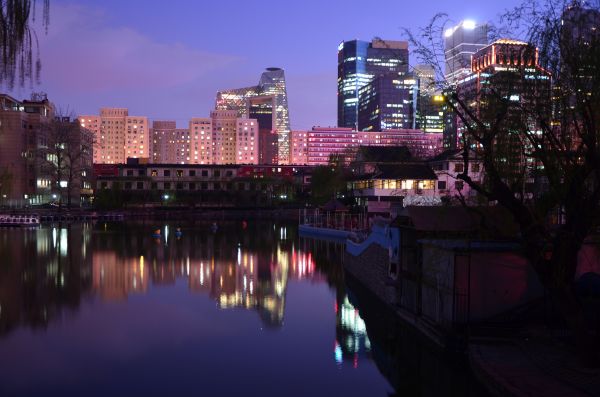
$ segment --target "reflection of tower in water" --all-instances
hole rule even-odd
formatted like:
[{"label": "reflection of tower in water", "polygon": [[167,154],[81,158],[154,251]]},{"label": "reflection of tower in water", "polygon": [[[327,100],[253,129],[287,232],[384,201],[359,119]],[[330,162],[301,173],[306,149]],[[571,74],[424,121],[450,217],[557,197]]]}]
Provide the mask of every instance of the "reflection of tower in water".
[{"label": "reflection of tower in water", "polygon": [[345,361],[352,361],[354,368],[358,367],[358,363],[359,359],[370,358],[371,346],[367,333],[366,326],[358,311],[349,301],[347,296],[344,296],[343,301],[336,301],[336,337],[334,355],[336,362],[341,365]]}]

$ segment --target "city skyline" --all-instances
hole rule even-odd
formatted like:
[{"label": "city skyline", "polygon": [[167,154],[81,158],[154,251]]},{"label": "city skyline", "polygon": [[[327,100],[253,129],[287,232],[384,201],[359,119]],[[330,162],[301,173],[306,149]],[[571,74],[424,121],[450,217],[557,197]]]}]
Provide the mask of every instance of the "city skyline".
[{"label": "city skyline", "polygon": [[[391,1],[380,2],[378,7],[387,12],[365,15],[352,7],[338,7],[338,3],[298,6],[291,6],[288,25],[276,35],[264,36],[261,40],[253,39],[263,34],[266,27],[253,26],[253,33],[245,37],[222,27],[218,18],[208,18],[207,15],[223,15],[224,7],[214,4],[193,4],[182,1],[167,10],[143,6],[134,0],[125,4],[109,0],[98,5],[90,1],[58,1],[52,2],[50,27],[47,36],[41,27],[37,29],[40,46],[42,65],[41,85],[5,91],[15,98],[28,98],[31,91],[45,91],[59,107],[77,114],[89,114],[102,107],[128,107],[133,114],[145,114],[151,120],[176,120],[178,128],[184,128],[191,117],[201,117],[214,108],[214,96],[219,89],[245,86],[267,67],[278,66],[286,71],[290,112],[291,129],[309,129],[313,126],[336,126],[336,48],[344,40],[371,40],[375,37],[392,40],[405,40],[402,28],[416,29],[425,25],[436,12],[447,11],[455,22],[468,18],[478,21],[490,21],[513,3],[493,6],[472,2],[465,4],[466,12],[455,12],[442,2],[432,2],[416,9]],[[227,13],[230,23],[239,26],[253,6],[237,2]],[[276,17],[275,1],[264,1],[260,3],[264,18]],[[304,29],[307,21],[320,28],[312,30]],[[348,20],[357,20],[360,16],[362,23],[348,24]],[[198,29],[190,27],[195,17]],[[330,18],[335,9],[336,14],[335,22]],[[418,62],[411,59],[411,67]],[[187,12],[181,12],[185,4]]]}]

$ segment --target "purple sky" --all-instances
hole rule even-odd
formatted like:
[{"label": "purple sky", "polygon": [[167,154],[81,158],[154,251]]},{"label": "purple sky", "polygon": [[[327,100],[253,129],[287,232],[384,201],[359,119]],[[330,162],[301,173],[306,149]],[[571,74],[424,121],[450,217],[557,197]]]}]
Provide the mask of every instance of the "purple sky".
[{"label": "purple sky", "polygon": [[[38,28],[43,68],[41,85],[33,90],[47,92],[50,99],[61,108],[77,114],[96,114],[102,106],[128,107],[132,115],[144,115],[152,119],[175,119],[180,127],[186,127],[189,117],[207,117],[214,104],[215,93],[219,89],[242,87],[256,84],[264,67],[275,66],[285,68],[292,129],[306,129],[314,125],[333,126],[336,122],[337,45],[343,40],[360,39],[369,40],[376,36],[386,39],[402,39],[402,27],[415,29],[426,24],[436,12],[446,12],[457,21],[468,18],[483,21],[492,20],[507,7],[515,6],[519,0],[507,0],[503,2],[461,1],[456,2],[391,0],[371,1],[306,0],[302,1],[246,0],[214,1],[171,0],[167,2],[153,2],[146,0],[79,0],[51,0],[51,22],[47,36]],[[28,98],[32,90],[28,87],[13,90],[12,95],[20,99]]]}]

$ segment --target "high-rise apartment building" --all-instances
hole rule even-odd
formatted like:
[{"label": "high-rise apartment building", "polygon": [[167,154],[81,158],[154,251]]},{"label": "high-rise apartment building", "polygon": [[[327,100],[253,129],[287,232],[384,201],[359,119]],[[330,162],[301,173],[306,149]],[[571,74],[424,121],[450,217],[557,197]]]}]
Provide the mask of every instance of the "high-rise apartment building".
[{"label": "high-rise apartment building", "polygon": [[212,126],[212,136],[213,164],[258,164],[259,158],[259,138],[258,123],[256,119],[250,119],[243,117],[238,117],[238,112],[234,110],[216,110],[211,112]]},{"label": "high-rise apartment building", "polygon": [[81,126],[93,132],[94,136],[94,164],[121,164],[126,163],[127,158],[150,158],[149,145],[149,127],[148,118],[144,116],[129,116],[127,108],[101,108],[99,116],[95,115],[83,115],[78,118]]},{"label": "high-rise apartment building", "polygon": [[390,73],[408,73],[408,42],[375,39],[371,42],[356,40],[342,42],[338,47],[338,90],[337,94],[338,104],[338,127],[358,129],[359,119],[359,90],[370,82],[374,76],[384,75]]},{"label": "high-rise apartment building", "polygon": [[153,121],[150,136],[150,160],[156,164],[186,164],[190,163],[190,151],[191,147],[190,130],[186,129],[176,128],[176,121]]},{"label": "high-rise apartment building", "polygon": [[189,122],[190,148],[190,164],[213,164],[214,162],[213,127],[213,123],[211,118],[192,118]]},{"label": "high-rise apartment building", "polygon": [[[256,118],[257,114],[261,114],[265,117],[260,117],[263,123],[267,122],[272,125],[270,129],[276,131],[278,139],[278,158],[280,163],[285,163],[289,157],[289,138],[290,126],[287,93],[284,70],[280,68],[268,68],[262,74],[257,86],[221,91],[217,93],[215,110],[233,110],[237,112],[238,117]],[[272,119],[268,120],[269,114]]]},{"label": "high-rise apartment building", "polygon": [[488,28],[487,24],[479,24],[470,20],[464,20],[454,27],[447,29],[444,33],[445,55],[445,77],[449,85],[454,85],[460,80],[471,74],[471,56],[484,47],[488,45]]}]

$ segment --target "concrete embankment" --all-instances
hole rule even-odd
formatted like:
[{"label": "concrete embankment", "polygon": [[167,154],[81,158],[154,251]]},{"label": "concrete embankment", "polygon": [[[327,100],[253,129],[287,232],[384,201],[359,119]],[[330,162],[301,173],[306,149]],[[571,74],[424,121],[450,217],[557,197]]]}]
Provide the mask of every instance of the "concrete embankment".
[{"label": "concrete embankment", "polygon": [[346,252],[344,258],[344,267],[346,275],[353,278],[360,283],[385,305],[389,307],[397,316],[411,326],[412,326],[437,345],[441,347],[447,347],[449,342],[448,337],[437,329],[429,322],[422,317],[401,307],[400,296],[397,281],[393,280],[388,274],[388,269],[389,255],[388,250],[377,244],[370,244],[358,257]]}]

